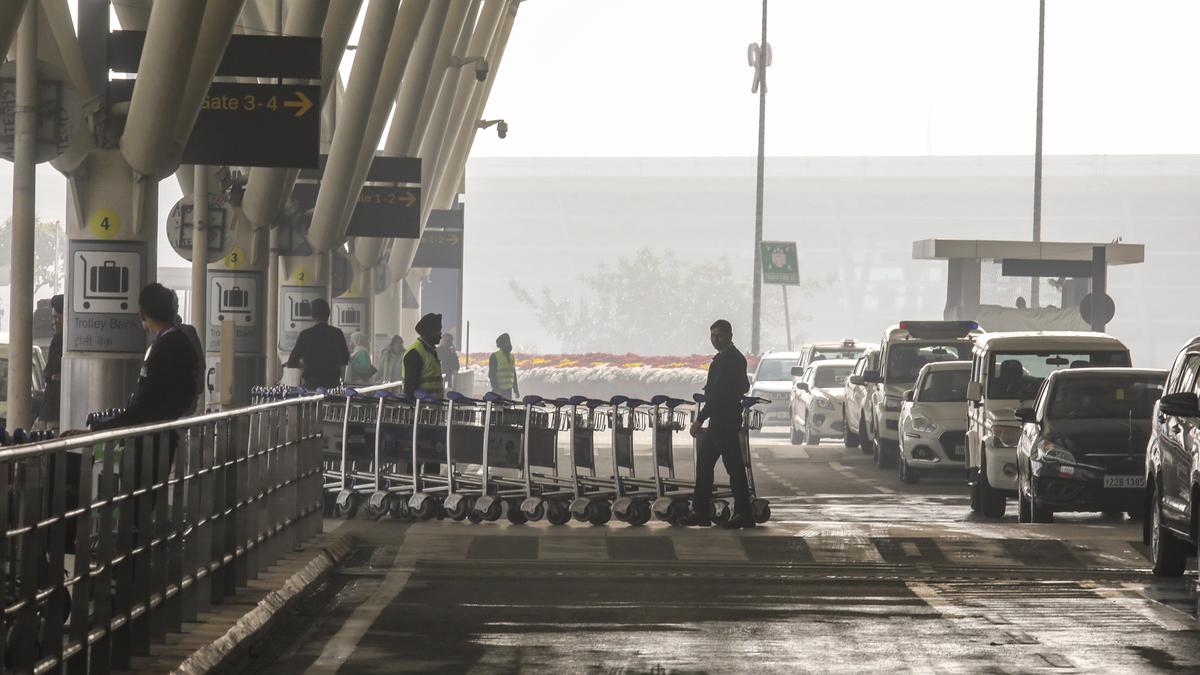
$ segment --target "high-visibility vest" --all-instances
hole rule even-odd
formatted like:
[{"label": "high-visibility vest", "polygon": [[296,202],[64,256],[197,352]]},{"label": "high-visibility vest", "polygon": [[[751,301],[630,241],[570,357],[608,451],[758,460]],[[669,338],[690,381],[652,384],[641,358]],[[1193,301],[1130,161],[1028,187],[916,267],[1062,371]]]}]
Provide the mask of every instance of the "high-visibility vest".
[{"label": "high-visibility vest", "polygon": [[420,355],[422,362],[421,376],[417,388],[439,398],[444,398],[444,386],[440,364],[435,353],[426,346],[423,340],[417,338],[406,352],[405,357],[410,352],[415,351]]},{"label": "high-visibility vest", "polygon": [[496,360],[496,369],[494,375],[494,379],[499,393],[505,393],[513,391],[516,385],[517,377],[515,363],[515,358],[511,353],[507,354],[502,350],[497,350],[493,355]]}]

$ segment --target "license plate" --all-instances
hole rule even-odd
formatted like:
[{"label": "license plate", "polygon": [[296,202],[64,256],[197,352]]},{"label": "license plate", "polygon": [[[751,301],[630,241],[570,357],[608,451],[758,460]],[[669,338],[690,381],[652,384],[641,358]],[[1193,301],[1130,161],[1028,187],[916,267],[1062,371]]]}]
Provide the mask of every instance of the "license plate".
[{"label": "license plate", "polygon": [[1145,484],[1145,477],[1138,475],[1118,475],[1114,476],[1104,476],[1104,488],[1144,488]]}]

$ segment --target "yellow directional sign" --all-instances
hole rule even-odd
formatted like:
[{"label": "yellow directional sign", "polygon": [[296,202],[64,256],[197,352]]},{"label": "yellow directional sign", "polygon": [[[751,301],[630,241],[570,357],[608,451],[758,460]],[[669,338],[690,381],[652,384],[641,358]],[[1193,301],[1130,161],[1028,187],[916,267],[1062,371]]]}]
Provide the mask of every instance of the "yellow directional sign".
[{"label": "yellow directional sign", "polygon": [[288,108],[298,108],[293,117],[301,117],[313,107],[312,101],[301,91],[296,90],[294,93],[296,100],[285,101],[283,105]]}]

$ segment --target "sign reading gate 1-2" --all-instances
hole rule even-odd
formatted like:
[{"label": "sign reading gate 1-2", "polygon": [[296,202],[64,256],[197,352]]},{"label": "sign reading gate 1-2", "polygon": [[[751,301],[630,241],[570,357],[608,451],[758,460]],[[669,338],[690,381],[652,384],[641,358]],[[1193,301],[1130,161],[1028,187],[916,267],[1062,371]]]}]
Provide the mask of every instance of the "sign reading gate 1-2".
[{"label": "sign reading gate 1-2", "polygon": [[763,282],[768,284],[799,285],[799,276],[797,247],[795,242],[784,242],[762,241],[761,246],[761,251]]}]

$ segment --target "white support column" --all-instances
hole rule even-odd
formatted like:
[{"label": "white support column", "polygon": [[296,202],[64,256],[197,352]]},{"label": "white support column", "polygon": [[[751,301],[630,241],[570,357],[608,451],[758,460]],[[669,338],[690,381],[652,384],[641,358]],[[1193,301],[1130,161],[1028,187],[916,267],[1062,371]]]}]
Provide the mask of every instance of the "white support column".
[{"label": "white support column", "polygon": [[197,332],[202,345],[207,345],[207,294],[208,284],[207,279],[208,199],[208,171],[206,166],[194,166],[193,210],[193,243],[191,267],[191,301],[190,322]]},{"label": "white support column", "polygon": [[32,379],[32,336],[35,217],[37,104],[37,3],[29,3],[17,35],[15,134],[11,255],[11,277],[9,311],[9,346],[6,420],[9,429],[20,427],[28,429],[32,421],[31,385]]}]

